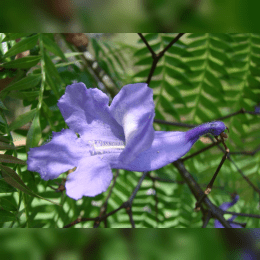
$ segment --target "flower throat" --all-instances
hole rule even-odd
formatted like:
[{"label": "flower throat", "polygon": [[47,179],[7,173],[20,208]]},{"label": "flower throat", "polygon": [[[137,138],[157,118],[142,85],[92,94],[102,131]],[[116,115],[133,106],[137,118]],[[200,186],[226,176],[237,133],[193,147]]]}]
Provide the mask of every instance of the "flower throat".
[{"label": "flower throat", "polygon": [[99,154],[109,153],[122,152],[123,149],[124,151],[125,145],[126,144],[122,141],[111,142],[99,140],[95,140],[93,141],[89,141],[89,143],[91,146],[90,152],[91,156]]}]

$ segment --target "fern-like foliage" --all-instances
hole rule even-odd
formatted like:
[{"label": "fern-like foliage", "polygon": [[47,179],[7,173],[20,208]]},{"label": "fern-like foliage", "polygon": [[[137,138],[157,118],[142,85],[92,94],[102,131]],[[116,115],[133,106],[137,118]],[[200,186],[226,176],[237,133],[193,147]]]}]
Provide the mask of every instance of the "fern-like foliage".
[{"label": "fern-like foliage", "polygon": [[[87,64],[83,69],[76,64],[84,64],[81,53],[71,46],[70,53],[66,52],[66,47],[61,48],[55,35],[51,34],[11,34],[0,34],[0,80],[12,79],[0,91],[0,135],[0,149],[4,151],[4,155],[13,156],[13,162],[0,162],[4,166],[14,171],[13,178],[20,178],[19,183],[6,182],[2,171],[0,182],[0,227],[62,227],[79,218],[94,218],[100,215],[100,208],[108,198],[106,212],[111,212],[117,209],[130,197],[142,174],[135,172],[120,170],[111,194],[109,190],[93,198],[85,197],[81,200],[75,201],[67,197],[63,191],[64,183],[68,172],[63,174],[57,179],[46,182],[40,179],[38,174],[27,171],[26,165],[17,166],[18,159],[26,161],[28,149],[49,141],[53,131],[58,132],[66,126],[57,105],[57,101],[64,93],[66,85],[76,82],[82,81],[89,87],[100,87]],[[240,195],[240,199],[231,211],[253,214],[260,214],[257,206],[259,195],[245,179],[248,178],[256,187],[260,188],[259,175],[260,156],[257,152],[252,156],[244,154],[248,151],[254,151],[260,147],[259,129],[259,114],[253,112],[260,101],[260,71],[257,67],[260,63],[260,34],[195,34],[186,34],[167,50],[157,64],[149,84],[154,93],[156,119],[179,123],[198,124],[222,118],[230,131],[226,142],[231,152],[231,160],[226,160],[217,178],[209,198],[216,206],[230,200],[230,194],[236,192]],[[175,167],[171,164],[161,169],[148,173],[133,201],[131,208],[136,227],[202,227],[201,212],[194,212],[195,198]],[[135,45],[106,39],[98,40],[92,38],[89,50],[98,65],[117,91],[124,85],[136,82],[146,82],[152,67],[153,59],[149,50],[140,38]],[[222,152],[215,147],[184,162],[185,166],[202,188],[206,187],[221,161]],[[159,34],[151,33],[143,36],[156,54],[160,53],[176,36],[176,34]],[[102,222],[99,227],[131,227],[127,211],[122,208]],[[10,109],[5,106],[6,99],[13,99],[21,101],[26,110],[8,122],[10,115],[4,111]],[[184,131],[188,130],[178,126],[173,126],[154,123],[155,130],[166,131]],[[201,137],[191,150],[188,155],[203,148],[211,142],[208,137]],[[260,227],[259,219],[238,216],[237,222],[247,222],[247,227]],[[26,139],[26,143],[15,149],[12,144],[16,141],[13,137]],[[93,221],[79,222],[76,227],[93,227]],[[242,109],[251,113],[240,113],[226,118],[224,117]],[[29,50],[27,56],[17,59],[16,55]],[[213,220],[210,220],[208,227],[213,227]],[[9,145],[14,149],[6,149]],[[52,200],[47,202],[41,198]],[[113,170],[114,176],[118,174]]]}]

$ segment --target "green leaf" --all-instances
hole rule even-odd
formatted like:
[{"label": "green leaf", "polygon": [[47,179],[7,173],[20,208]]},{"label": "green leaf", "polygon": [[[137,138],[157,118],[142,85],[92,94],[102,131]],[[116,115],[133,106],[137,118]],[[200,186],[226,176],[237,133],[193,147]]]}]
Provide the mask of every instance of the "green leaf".
[{"label": "green leaf", "polygon": [[95,52],[95,56],[98,61],[99,58],[99,53],[101,50],[101,48],[99,44],[95,38],[91,38],[92,45]]},{"label": "green leaf", "polygon": [[21,127],[24,126],[24,125],[32,120],[37,110],[36,109],[36,108],[33,109],[17,117],[9,126],[9,130],[12,131]]},{"label": "green leaf", "polygon": [[[49,55],[45,52],[44,54],[44,58],[45,64],[46,74],[50,74],[48,75],[55,78],[54,79],[60,84],[63,85],[63,82],[57,70],[57,69],[53,63]],[[55,93],[58,92],[57,86],[55,92]]]},{"label": "green leaf", "polygon": [[[67,62],[59,63],[55,64],[55,67],[58,68],[68,66],[76,63],[75,62],[75,61],[71,61],[73,62]],[[81,60],[76,61],[78,62],[79,63],[83,63],[83,61]]]},{"label": "green leaf", "polygon": [[1,64],[0,65],[1,67],[8,68],[16,68],[27,69],[32,67],[36,65],[40,61],[41,57],[39,56],[29,56],[21,58],[12,61]]},{"label": "green leaf", "polygon": [[203,91],[204,91],[208,94],[214,99],[215,99],[215,98],[219,100],[224,104],[226,103],[223,96],[223,93],[222,93],[215,88],[217,87],[211,86],[205,82],[203,82],[202,88],[203,86]]},{"label": "green leaf", "polygon": [[211,72],[207,70],[205,74],[205,76],[210,83],[215,87],[220,90],[223,90],[220,80],[213,74]]},{"label": "green leaf", "polygon": [[[205,60],[204,58],[202,59],[194,59],[186,62],[186,65],[188,65],[192,67],[197,69],[198,68],[203,66],[204,68],[205,64]],[[191,74],[193,74],[193,73],[190,69]]]},{"label": "green leaf", "polygon": [[[143,47],[145,48],[142,48],[138,50],[134,53],[134,57],[139,57],[137,56],[145,55],[149,53],[150,53],[150,52],[147,47]],[[154,52],[156,52],[160,49],[161,45],[161,43],[155,43],[157,44],[152,44],[150,45]]]},{"label": "green leaf", "polygon": [[[7,183],[2,179],[0,179],[0,193],[7,193],[12,192],[10,193],[15,192],[18,191],[13,187]],[[0,204],[1,206],[1,201]]]},{"label": "green leaf", "polygon": [[204,38],[205,37],[205,33],[192,33],[188,35],[188,38],[192,38],[190,39],[197,38],[202,38],[203,37]]},{"label": "green leaf", "polygon": [[22,90],[30,88],[30,89],[38,85],[38,84],[41,80],[41,75],[34,75],[30,74],[30,75],[10,85],[6,87],[3,91],[21,90]]},{"label": "green leaf", "polygon": [[133,65],[137,66],[141,65],[139,66],[147,65],[151,66],[151,65],[153,61],[152,57],[146,57],[144,58],[139,60]]},{"label": "green leaf", "polygon": [[166,67],[166,72],[171,78],[176,79],[180,81],[184,84],[187,85],[191,86],[192,85],[187,76],[185,75],[187,74],[182,73],[167,66]]},{"label": "green leaf", "polygon": [[20,91],[18,92],[12,92],[8,93],[8,96],[15,98],[24,100],[26,99],[30,100],[34,100],[35,98],[39,97],[39,91],[22,92],[20,92]]},{"label": "green leaf", "polygon": [[[142,70],[135,74],[134,77],[148,77],[150,70],[150,68],[148,68],[143,70]],[[161,74],[163,69],[163,66],[157,66],[153,74],[153,76],[155,76]]]},{"label": "green leaf", "polygon": [[[144,36],[144,37],[148,42],[154,40],[158,38],[158,33],[148,33],[142,36]],[[143,40],[142,39],[138,39],[137,43],[138,42],[139,43],[143,43]]]},{"label": "green leaf", "polygon": [[59,93],[56,85],[53,80],[50,76],[49,73],[46,73],[46,81],[48,85],[49,85],[51,89],[54,93],[56,96],[57,98],[59,95]]},{"label": "green leaf", "polygon": [[176,44],[172,46],[168,49],[167,53],[168,52],[172,54],[174,54],[184,57],[193,57],[193,56],[192,52],[188,52],[186,49],[178,47]]},{"label": "green leaf", "polygon": [[223,50],[221,51],[225,51],[232,52],[233,51],[232,47],[227,43],[223,41],[218,40],[213,38],[210,38],[210,43],[213,47]]},{"label": "green leaf", "polygon": [[229,76],[229,75],[226,70],[222,65],[220,65],[217,63],[209,59],[208,61],[208,65],[209,63],[210,68],[219,73],[227,76],[228,78]]},{"label": "green leaf", "polygon": [[207,122],[211,120],[212,119],[203,112],[205,111],[203,111],[198,107],[196,110],[196,116],[198,116],[200,118],[201,122],[199,123],[203,122]]},{"label": "green leaf", "polygon": [[220,117],[221,115],[218,109],[213,102],[206,97],[205,98],[202,94],[200,97],[201,104],[208,110],[214,113],[216,115],[214,116]]},{"label": "green leaf", "polygon": [[32,34],[33,33],[7,33],[7,34],[3,40],[1,41],[4,42],[14,40],[24,37],[26,37]]},{"label": "green leaf", "polygon": [[161,94],[160,99],[160,103],[166,113],[172,114],[178,121],[182,121],[180,119],[180,117],[177,111],[174,107],[174,105],[163,96]]},{"label": "green leaf", "polygon": [[38,35],[34,35],[34,36],[27,38],[24,39],[15,44],[14,46],[5,53],[4,58],[16,55],[16,54],[24,52],[24,51],[32,49],[37,43],[38,39]]},{"label": "green leaf", "polygon": [[183,98],[178,88],[179,87],[173,86],[170,84],[165,80],[163,83],[163,85],[167,93],[171,95],[174,99],[174,102],[184,104],[182,105],[186,106],[185,100]]},{"label": "green leaf", "polygon": [[2,101],[1,99],[0,101],[0,109],[7,110],[8,110]]},{"label": "green leaf", "polygon": [[10,163],[17,164],[26,165],[26,162],[17,158],[12,156],[13,155],[4,154],[0,154],[0,163],[4,162],[5,163]]},{"label": "green leaf", "polygon": [[0,209],[0,220],[1,224],[3,222],[15,221],[16,219],[15,215],[12,213],[2,209]]},{"label": "green leaf", "polygon": [[191,72],[191,70],[189,66],[187,65],[185,65],[187,64],[181,61],[183,60],[174,57],[168,56],[170,55],[165,55],[165,62],[173,66],[184,69],[186,71]]},{"label": "green leaf", "polygon": [[196,40],[192,42],[188,45],[188,48],[202,47],[200,46],[205,47],[204,45],[206,45],[207,41],[207,39],[198,39],[200,40]]},{"label": "green leaf", "polygon": [[11,202],[8,200],[4,198],[0,198],[0,209],[2,209],[8,211],[16,211],[17,209],[15,205]]},{"label": "green leaf", "polygon": [[[84,54],[81,52],[73,52],[69,53],[64,53],[65,58],[68,58],[76,56],[81,56]],[[59,57],[55,57],[51,60],[61,60],[61,58]]]},{"label": "green leaf", "polygon": [[0,141],[7,143],[11,142],[6,138],[2,136],[0,136]]},{"label": "green leaf", "polygon": [[61,50],[60,48],[57,44],[57,43],[52,40],[47,36],[44,34],[42,34],[42,38],[43,42],[45,48],[57,56],[61,57],[63,60],[67,60],[67,59],[64,54]]},{"label": "green leaf", "polygon": [[60,206],[59,204],[52,201],[44,198],[35,193],[28,188],[15,171],[8,167],[1,165],[0,166],[2,174],[3,177],[6,182],[15,188],[16,188],[27,194],[50,202],[59,206]]},{"label": "green leaf", "polygon": [[38,146],[38,144],[42,136],[41,131],[40,123],[39,118],[39,111],[37,111],[35,115],[32,123],[28,132],[26,142],[26,150],[29,151],[29,148]]}]

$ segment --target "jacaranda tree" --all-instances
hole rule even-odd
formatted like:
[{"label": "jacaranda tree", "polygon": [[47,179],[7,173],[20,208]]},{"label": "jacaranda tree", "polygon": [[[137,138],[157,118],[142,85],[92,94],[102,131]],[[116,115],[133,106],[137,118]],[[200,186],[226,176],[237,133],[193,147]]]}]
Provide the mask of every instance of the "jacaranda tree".
[{"label": "jacaranda tree", "polygon": [[[260,186],[259,178],[260,144],[259,132],[260,80],[260,34],[140,34],[133,44],[114,40],[113,35],[109,38],[96,38],[85,34],[1,33],[0,38],[0,135],[0,168],[1,172],[0,187],[0,226],[5,227],[222,227],[256,228],[260,226],[259,204]],[[22,145],[15,142],[17,137],[25,141]],[[14,99],[18,105],[9,106]]]}]

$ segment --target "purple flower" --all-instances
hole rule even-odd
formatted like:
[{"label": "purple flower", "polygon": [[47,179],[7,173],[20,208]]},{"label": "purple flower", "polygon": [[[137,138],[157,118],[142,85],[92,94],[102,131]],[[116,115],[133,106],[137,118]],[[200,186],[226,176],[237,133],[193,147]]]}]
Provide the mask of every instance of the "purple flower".
[{"label": "purple flower", "polygon": [[[226,211],[235,204],[236,204],[239,199],[239,195],[236,195],[232,201],[230,202],[226,202],[222,204],[219,208],[223,210],[224,211]],[[243,228],[242,223],[241,225],[239,224],[233,223],[233,220],[238,216],[232,215],[232,217],[227,220],[233,229],[234,228]],[[224,228],[222,224],[217,220],[215,220],[215,228]]]},{"label": "purple flower", "polygon": [[56,178],[62,173],[77,166],[76,170],[69,174],[65,185],[67,195],[76,200],[86,196],[95,196],[107,190],[113,177],[111,168],[122,169],[139,172],[156,170],[180,158],[188,152],[201,135],[208,133],[217,136],[227,128],[223,122],[217,121],[203,124],[186,132],[174,132],[154,131],[153,124],[155,113],[153,98],[153,91],[144,83],[131,84],[124,86],[114,98],[110,106],[108,96],[98,89],[88,89],[82,82],[67,86],[65,93],[58,102],[58,106],[69,128],[57,133],[53,132],[53,137],[50,142],[39,147],[31,148],[28,154],[28,170],[40,173],[42,179],[47,180]]}]

